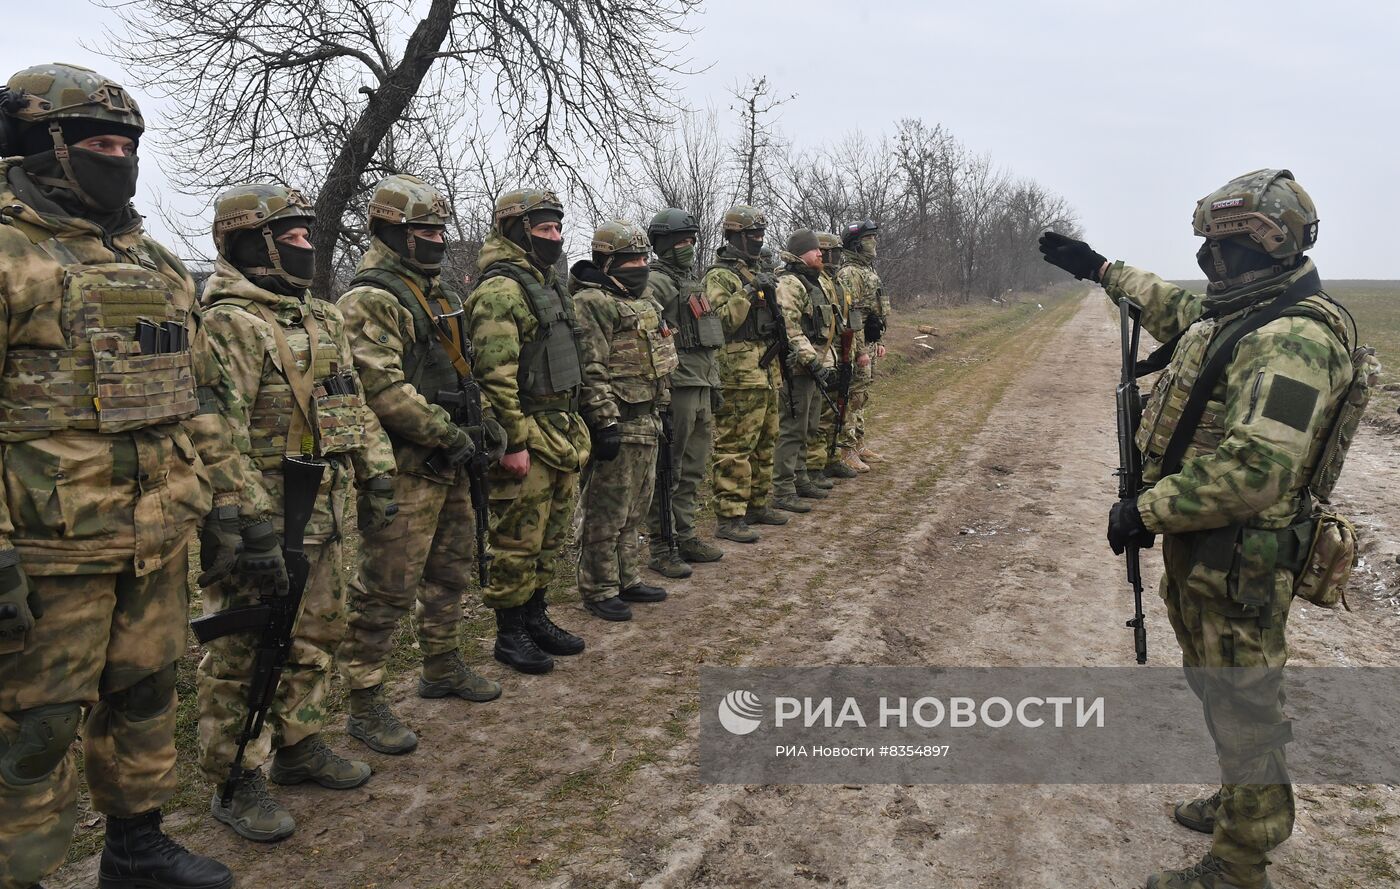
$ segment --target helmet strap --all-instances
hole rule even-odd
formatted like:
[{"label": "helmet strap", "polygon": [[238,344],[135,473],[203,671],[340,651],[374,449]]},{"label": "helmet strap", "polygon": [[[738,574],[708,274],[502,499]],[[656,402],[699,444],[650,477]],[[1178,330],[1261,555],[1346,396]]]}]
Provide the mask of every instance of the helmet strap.
[{"label": "helmet strap", "polygon": [[95,209],[103,209],[80,185],[71,165],[70,156],[70,149],[65,140],[60,125],[56,122],[51,122],[47,128],[54,146],[54,153],[64,174],[64,179],[37,176],[31,177],[39,184],[70,190],[78,196],[85,204]]},{"label": "helmet strap", "polygon": [[295,286],[305,288],[311,285],[311,280],[291,275],[282,265],[280,253],[277,248],[275,239],[269,225],[264,225],[260,228],[271,267],[249,267],[241,269],[246,275],[277,277]]}]

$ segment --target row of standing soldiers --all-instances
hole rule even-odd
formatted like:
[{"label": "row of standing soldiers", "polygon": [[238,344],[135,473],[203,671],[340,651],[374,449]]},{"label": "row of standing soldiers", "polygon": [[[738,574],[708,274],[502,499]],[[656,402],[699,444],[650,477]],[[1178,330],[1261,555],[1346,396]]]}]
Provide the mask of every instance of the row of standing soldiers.
[{"label": "row of standing soldiers", "polygon": [[[640,524],[649,520],[653,570],[674,578],[724,554],[695,535],[696,491],[712,465],[718,538],[754,542],[752,523],[780,524],[840,478],[868,468],[862,413],[886,311],[874,271],[875,223],[854,223],[841,239],[801,229],[790,237],[776,281],[760,258],[766,221],[753,207],[734,207],[722,220],[726,243],[701,282],[692,273],[698,224],[681,209],[660,212],[647,232],[625,222],[598,228],[590,256],[561,281],[563,205],[546,189],[519,189],[498,198],[476,285],[465,302],[440,282],[449,212],[442,195],[415,176],[391,175],[374,188],[366,210],[371,245],[337,304],[311,297],[314,213],[299,191],[275,184],[238,185],[217,198],[212,229],[218,261],[200,296],[181,261],[146,234],[132,205],[144,118],[123,87],[80,66],[48,64],[21,70],[0,91],[0,364],[0,889],[34,886],[62,863],[77,816],[79,735],[93,807],[107,817],[100,886],[228,888],[234,876],[222,863],[190,852],[161,832],[161,808],[175,792],[176,663],[187,647],[189,544],[198,532],[204,613],[219,618],[293,593],[295,612],[263,722],[248,698],[266,658],[266,637],[240,631],[208,637],[198,669],[199,767],[215,787],[210,814],[250,840],[277,841],[296,827],[267,782],[353,788],[370,779],[370,765],[335,754],[321,737],[334,662],[351,690],[348,733],[379,753],[408,754],[419,741],[392,709],[384,684],[394,631],[410,610],[422,659],[419,695],[492,701],[502,688],[465,664],[458,643],[474,556],[484,556],[472,483],[484,481],[490,565],[481,596],[497,617],[496,659],[524,673],[544,673],[585,643],[550,620],[545,592],[584,478],[579,588],[588,611],[610,621],[630,618],[629,602],[662,600],[666,592],[640,580]],[[837,342],[854,373],[846,431],[829,446]],[[652,497],[662,428],[670,430],[672,497]],[[293,467],[317,467],[307,509],[292,517]],[[361,534],[358,570],[347,578],[342,554],[351,521]],[[479,393],[481,411],[463,413],[463,395]]]}]

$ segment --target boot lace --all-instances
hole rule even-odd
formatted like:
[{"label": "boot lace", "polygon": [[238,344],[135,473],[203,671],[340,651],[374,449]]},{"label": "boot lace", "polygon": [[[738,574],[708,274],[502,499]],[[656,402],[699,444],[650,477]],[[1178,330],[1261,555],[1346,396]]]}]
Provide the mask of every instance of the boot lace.
[{"label": "boot lace", "polygon": [[252,805],[262,812],[274,812],[278,807],[269,790],[266,777],[260,769],[251,773],[239,788],[238,795],[243,801]]}]

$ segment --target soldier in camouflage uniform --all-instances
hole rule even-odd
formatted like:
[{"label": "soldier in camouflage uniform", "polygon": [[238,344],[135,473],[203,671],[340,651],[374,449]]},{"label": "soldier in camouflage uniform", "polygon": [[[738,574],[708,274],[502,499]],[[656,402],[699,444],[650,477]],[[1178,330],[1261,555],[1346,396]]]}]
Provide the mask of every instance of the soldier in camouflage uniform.
[{"label": "soldier in camouflage uniform", "polygon": [[673,331],[680,364],[671,375],[670,400],[672,472],[675,482],[671,501],[673,529],[678,552],[673,554],[663,534],[661,512],[665,498],[659,492],[653,497],[649,520],[651,568],[668,577],[681,578],[691,575],[690,563],[718,562],[724,551],[696,537],[695,520],[698,490],[708,469],[712,442],[712,418],[721,397],[715,351],[724,344],[723,326],[694,274],[695,246],[698,224],[691,214],[675,207],[660,211],[650,222],[647,232],[657,259],[650,265],[649,293],[662,307],[664,317]]},{"label": "soldier in camouflage uniform", "polygon": [[[334,790],[360,786],[371,776],[368,764],[349,761],[331,752],[320,735],[334,654],[344,634],[346,599],[342,544],[352,483],[358,490],[357,507],[359,530],[373,534],[393,519],[393,453],[358,381],[342,315],[334,305],[309,296],[315,254],[307,237],[315,217],[301,193],[278,185],[247,185],[229,189],[216,200],[213,234],[219,260],[202,296],[207,332],[221,374],[212,392],[227,420],[250,483],[238,518],[247,552],[274,552],[283,533],[283,455],[318,457],[327,461],[327,471],[304,537],[311,570],[300,605],[291,651],[262,734],[246,747],[243,765],[254,769],[251,779],[240,782],[227,807],[216,787],[210,813],[245,838],[267,842],[288,836],[296,826],[291,814],[269,795],[267,778],[284,785],[312,781]],[[198,668],[200,769],[217,785],[226,778],[247,713],[247,692],[258,640],[253,634],[237,634],[211,641]],[[206,586],[203,605],[209,614],[258,601],[265,584],[240,577]],[[259,766],[275,748],[269,776]]]},{"label": "soldier in camouflage uniform", "polygon": [[[1210,282],[1206,295],[1197,295],[1121,262],[1110,263],[1083,242],[1048,232],[1040,242],[1047,260],[1079,277],[1100,282],[1114,302],[1127,298],[1142,306],[1142,324],[1155,338],[1176,344],[1145,408],[1137,440],[1144,457],[1144,492],[1112,507],[1108,536],[1116,552],[1164,534],[1162,596],[1182,651],[1188,679],[1202,701],[1221,761],[1224,784],[1216,794],[1177,806],[1178,821],[1214,836],[1210,852],[1195,866],[1158,873],[1147,880],[1148,889],[1263,889],[1271,885],[1266,873],[1267,853],[1290,835],[1296,811],[1282,752],[1289,735],[1283,713],[1280,671],[1287,657],[1285,632],[1295,579],[1312,535],[1311,502],[1314,473],[1353,374],[1347,327],[1338,306],[1322,292],[1314,264],[1302,253],[1316,242],[1317,216],[1312,201],[1287,170],[1261,170],[1238,177],[1197,204],[1194,231],[1206,240],[1197,257]],[[1205,404],[1205,411],[1179,459],[1167,455],[1175,427],[1214,342],[1228,337],[1255,312],[1275,310],[1295,299],[1303,300],[1240,338]]]},{"label": "soldier in camouflage uniform", "polygon": [[[130,205],[137,179],[137,146],[145,125],[136,104],[120,86],[83,67],[53,63],[19,71],[0,92],[0,156],[0,281],[0,620],[0,887],[34,886],[63,862],[78,811],[78,764],[72,745],[81,730],[92,807],[106,816],[106,840],[99,867],[99,885],[220,889],[233,885],[232,873],[219,862],[189,853],[160,832],[160,808],[176,790],[176,662],[186,648],[188,547],[197,523],[215,505],[236,509],[244,479],[225,427],[201,389],[216,374],[194,306],[193,281],[175,256],[142,232],[141,218]],[[234,569],[238,539],[209,545],[219,575]]]},{"label": "soldier in camouflage uniform", "polygon": [[879,342],[887,325],[888,309],[880,280],[873,267],[877,256],[878,224],[870,219],[849,224],[842,234],[843,262],[837,274],[837,280],[849,301],[849,322],[856,331],[856,362],[843,441],[839,443],[841,460],[849,468],[862,472],[869,471],[868,463],[879,462],[884,458],[866,445],[866,419],[873,379],[873,362],[885,355],[885,346]]},{"label": "soldier in camouflage uniform", "polygon": [[775,361],[762,368],[759,362],[776,335],[774,281],[760,256],[767,223],[765,214],[751,206],[737,205],[723,214],[722,227],[726,240],[703,279],[705,297],[723,321],[726,344],[717,355],[722,401],[715,415],[713,470],[714,509],[717,519],[716,537],[742,543],[755,543],[760,537],[751,524],[784,525],[788,520],[769,505],[778,423],[779,368]]},{"label": "soldier in camouflage uniform", "polygon": [[[839,396],[836,388],[831,393],[831,403],[822,399],[820,422],[816,432],[808,440],[806,456],[809,482],[827,491],[834,487],[834,479],[855,478],[858,473],[835,457],[831,448],[837,416],[834,404]],[[831,345],[833,366],[840,371],[840,337],[847,327],[850,313],[850,300],[836,279],[842,256],[841,240],[836,234],[818,231],[817,236],[824,264],[820,276],[821,285],[835,311],[835,334]]]},{"label": "soldier in camouflage uniform", "polygon": [[776,508],[801,514],[812,510],[802,499],[824,499],[829,495],[810,481],[806,453],[809,441],[819,434],[826,391],[836,382],[830,346],[835,330],[835,311],[821,278],[823,259],[817,234],[809,229],[798,229],[791,234],[782,257],[787,266],[777,279],[776,295],[786,322],[790,392],[780,398],[779,437],[776,450],[773,495]]},{"label": "soldier in camouflage uniform", "polygon": [[[470,343],[464,338],[462,300],[439,279],[449,213],[444,197],[417,177],[392,174],[377,185],[367,206],[372,243],[359,265],[349,291],[338,302],[369,403],[393,443],[397,464],[394,498],[400,507],[397,519],[381,532],[364,535],[357,578],[351,582],[347,635],[338,655],[351,694],[348,733],[380,753],[401,754],[415,749],[418,737],[393,714],[384,693],[385,668],[395,628],[416,602],[414,625],[423,662],[417,694],[428,699],[453,695],[472,701],[491,701],[501,694],[500,684],[475,674],[459,656],[462,596],[472,579],[475,523],[466,464],[475,451],[468,429],[454,422],[452,398],[460,398],[459,374],[470,378]],[[485,424],[492,447],[504,449],[503,433],[492,419]]]},{"label": "soldier in camouflage uniform", "polygon": [[639,531],[652,502],[661,422],[658,411],[667,409],[669,376],[678,363],[672,330],[663,318],[661,307],[647,294],[649,241],[640,226],[614,221],[597,228],[592,241],[592,259],[578,262],[572,267],[570,286],[579,323],[583,368],[581,410],[594,441],[594,459],[582,498],[582,528],[578,582],[583,605],[591,614],[610,621],[626,621],[632,616],[628,603],[653,603],[666,599],[665,589],[642,582]]},{"label": "soldier in camouflage uniform", "polygon": [[483,272],[466,303],[469,337],[476,351],[472,370],[507,438],[505,454],[491,472],[491,544],[494,556],[490,584],[483,597],[497,616],[496,659],[522,672],[543,673],[554,667],[553,655],[573,655],[584,651],[584,641],[554,624],[547,613],[546,588],[577,497],[578,476],[589,458],[589,432],[578,410],[581,365],[572,298],[554,270],[562,252],[562,206],[552,191],[523,188],[503,194],[496,202],[493,227],[477,261]]}]

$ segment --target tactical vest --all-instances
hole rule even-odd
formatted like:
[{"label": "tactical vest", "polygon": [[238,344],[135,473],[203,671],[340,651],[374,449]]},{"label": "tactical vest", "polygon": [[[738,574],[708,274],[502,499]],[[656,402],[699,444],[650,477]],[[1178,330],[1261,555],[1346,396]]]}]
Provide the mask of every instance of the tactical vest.
[{"label": "tactical vest", "polygon": [[[773,303],[776,298],[775,294],[770,293],[763,301],[750,300],[750,309],[744,321],[727,340],[730,342],[766,342],[773,338],[776,326]],[[744,264],[734,259],[721,258],[706,269],[706,274],[717,268],[722,268],[738,276],[743,284],[748,285],[757,277],[757,273]]]},{"label": "tactical vest", "polygon": [[689,276],[674,277],[668,269],[654,268],[652,274],[666,276],[674,282],[677,288],[675,312],[676,317],[675,348],[686,351],[693,351],[717,348],[725,343],[721,321],[705,294],[700,282]]},{"label": "tactical vest", "polygon": [[[458,375],[436,332],[437,322],[428,316],[416,296],[401,276],[387,269],[371,268],[360,272],[351,283],[352,287],[367,285],[389,292],[412,317],[415,338],[402,358],[405,379],[421,395],[431,403],[435,403],[439,392],[457,392],[459,385]],[[461,301],[453,294],[439,289],[438,295],[427,298],[445,300],[453,312],[461,310]],[[463,330],[460,336],[461,342],[466,345],[467,339]]]},{"label": "tactical vest", "polygon": [[571,298],[563,284],[545,285],[526,270],[513,263],[497,261],[484,271],[477,286],[494,277],[506,277],[520,286],[526,297],[526,303],[539,326],[532,340],[522,344],[517,379],[521,408],[527,415],[549,411],[576,411],[582,375],[582,365]]},{"label": "tactical vest", "polygon": [[[64,269],[59,288],[38,288],[9,295],[10,315],[48,313],[55,316],[67,346],[56,348],[10,340],[0,380],[0,435],[10,440],[74,428],[115,434],[193,417],[199,408],[188,343],[192,335],[189,311],[176,305],[176,290],[141,245],[135,252],[150,265],[118,262],[84,265],[56,238],[37,239],[31,234],[33,245]],[[144,350],[138,324],[146,329]]]},{"label": "tactical vest", "polygon": [[[256,397],[249,413],[250,457],[260,470],[279,468],[283,454],[298,453],[309,456],[331,457],[363,448],[365,442],[364,413],[368,408],[350,367],[340,368],[340,350],[327,327],[324,310],[313,302],[309,308],[317,322],[317,341],[314,352],[314,371],[308,362],[309,336],[300,324],[285,329],[279,324],[273,326],[273,342],[265,342],[267,359]],[[283,366],[280,345],[285,345],[301,374],[314,373],[312,408],[314,431],[309,440],[289,445],[288,438],[293,415],[298,409],[293,390]],[[216,299],[214,305],[234,305],[254,316],[261,318],[253,300],[242,298]]]},{"label": "tactical vest", "polygon": [[648,299],[632,300],[618,299],[619,327],[610,344],[608,369],[611,388],[620,401],[633,405],[649,404],[658,398],[665,384],[665,378],[680,364],[672,336],[662,330],[662,319],[653,302]]},{"label": "tactical vest", "polygon": [[[1224,340],[1232,326],[1243,320],[1243,315],[1237,314],[1197,321],[1182,336],[1172,354],[1172,360],[1157,379],[1145,406],[1135,441],[1143,457],[1143,483],[1149,487],[1161,478],[1162,460],[1197,379],[1213,351],[1212,344]],[[1200,421],[1183,456],[1183,462],[1218,449],[1225,436],[1225,405],[1212,396],[1207,402]],[[1299,316],[1311,317],[1326,325],[1326,319],[1304,304],[1286,310],[1282,317]],[[1308,454],[1320,454],[1322,441],[1332,430],[1325,424],[1316,431],[1317,439],[1309,445]],[[1261,378],[1254,381],[1257,388]]]},{"label": "tactical vest", "polygon": [[829,300],[818,279],[810,279],[798,272],[787,269],[780,277],[787,276],[795,277],[806,290],[810,304],[810,311],[800,313],[800,321],[803,335],[815,346],[820,347],[829,343],[835,320],[835,308]]}]

